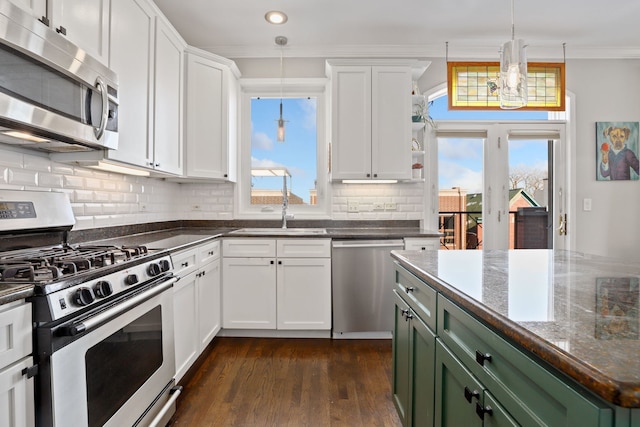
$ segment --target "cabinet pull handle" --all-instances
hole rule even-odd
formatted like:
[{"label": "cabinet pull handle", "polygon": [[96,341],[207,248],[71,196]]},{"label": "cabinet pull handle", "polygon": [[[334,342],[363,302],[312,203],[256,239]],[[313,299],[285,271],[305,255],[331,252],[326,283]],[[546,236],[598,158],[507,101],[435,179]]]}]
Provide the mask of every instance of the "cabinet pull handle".
[{"label": "cabinet pull handle", "polygon": [[492,358],[492,356],[488,353],[481,353],[480,351],[476,350],[476,362],[482,366],[484,366],[485,361],[487,362],[491,362]]},{"label": "cabinet pull handle", "polygon": [[476,405],[476,413],[481,420],[484,420],[484,415],[487,414],[491,416],[493,411],[491,407],[488,405],[484,407],[477,402]]},{"label": "cabinet pull handle", "polygon": [[189,263],[188,262],[184,262],[180,265],[183,267],[188,267],[189,265]]},{"label": "cabinet pull handle", "polygon": [[470,403],[471,403],[473,398],[479,399],[479,391],[475,390],[471,391],[467,386],[465,386],[464,391],[464,396],[466,400]]},{"label": "cabinet pull handle", "polygon": [[414,292],[415,291],[415,287],[409,287],[405,288],[406,293],[409,294],[410,292]]}]

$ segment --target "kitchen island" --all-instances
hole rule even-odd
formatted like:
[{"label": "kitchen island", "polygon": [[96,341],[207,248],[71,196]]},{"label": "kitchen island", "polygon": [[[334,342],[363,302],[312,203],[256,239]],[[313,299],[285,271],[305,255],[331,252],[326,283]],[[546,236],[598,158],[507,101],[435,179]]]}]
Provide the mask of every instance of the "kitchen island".
[{"label": "kitchen island", "polygon": [[[433,335],[436,358],[445,359],[448,352],[461,361],[462,367],[481,383],[478,387],[514,403],[506,411],[507,418],[514,417],[522,425],[524,419],[513,414],[519,412],[534,425],[551,425],[539,411],[529,410],[527,400],[522,394],[543,394],[537,400],[554,399],[559,395],[575,394],[576,401],[584,398],[586,409],[579,405],[575,415],[590,413],[593,420],[589,425],[640,426],[640,381],[639,290],[640,266],[633,262],[564,251],[536,250],[511,251],[394,251],[391,256],[397,263],[396,293],[403,298],[398,304],[413,299],[420,304],[408,304],[425,322]],[[437,361],[433,380],[436,385],[447,375]],[[478,419],[486,406],[476,394],[469,395],[462,402],[478,400]],[[443,404],[436,391],[435,403],[436,423]],[[499,373],[501,361],[510,366]],[[509,388],[512,379],[516,390]],[[564,410],[570,413],[571,403]],[[485,344],[491,351],[481,348]]]}]

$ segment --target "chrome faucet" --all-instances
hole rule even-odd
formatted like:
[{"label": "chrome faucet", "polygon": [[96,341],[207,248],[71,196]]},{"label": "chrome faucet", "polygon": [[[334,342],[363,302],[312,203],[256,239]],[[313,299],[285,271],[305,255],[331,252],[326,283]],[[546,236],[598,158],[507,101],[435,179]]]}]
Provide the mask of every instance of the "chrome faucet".
[{"label": "chrome faucet", "polygon": [[287,211],[289,202],[288,199],[287,180],[287,176],[285,173],[283,176],[283,194],[282,217],[282,228],[285,229],[287,228],[287,219],[293,219],[293,214],[288,214]]}]

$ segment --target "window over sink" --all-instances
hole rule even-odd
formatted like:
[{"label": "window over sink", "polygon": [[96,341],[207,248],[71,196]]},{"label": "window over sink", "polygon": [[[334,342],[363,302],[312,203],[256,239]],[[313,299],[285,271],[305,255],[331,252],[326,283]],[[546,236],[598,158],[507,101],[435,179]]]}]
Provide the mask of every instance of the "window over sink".
[{"label": "window over sink", "polygon": [[[286,184],[288,203],[288,212],[298,218],[320,218],[329,216],[329,204],[327,192],[327,149],[325,125],[325,81],[317,79],[297,79],[283,82],[279,79],[266,79],[241,81],[242,93],[242,133],[238,184],[236,188],[238,204],[237,217],[268,219],[281,218],[283,199],[283,190]],[[278,120],[281,116],[281,103],[285,129],[284,141],[277,141]]]}]

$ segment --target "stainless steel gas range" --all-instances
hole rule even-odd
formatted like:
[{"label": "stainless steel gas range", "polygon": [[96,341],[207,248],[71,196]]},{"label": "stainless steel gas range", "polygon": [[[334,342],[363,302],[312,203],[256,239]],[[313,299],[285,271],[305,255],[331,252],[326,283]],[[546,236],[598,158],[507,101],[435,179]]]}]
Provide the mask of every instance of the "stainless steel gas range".
[{"label": "stainless steel gas range", "polygon": [[175,408],[175,400],[181,391],[174,381],[173,293],[172,286],[178,279],[173,275],[171,258],[167,253],[149,250],[143,246],[67,245],[67,235],[75,222],[69,199],[63,193],[0,190],[0,282],[33,284],[34,357],[37,366],[29,373],[36,376],[36,418],[38,426],[141,426],[166,424]]}]

